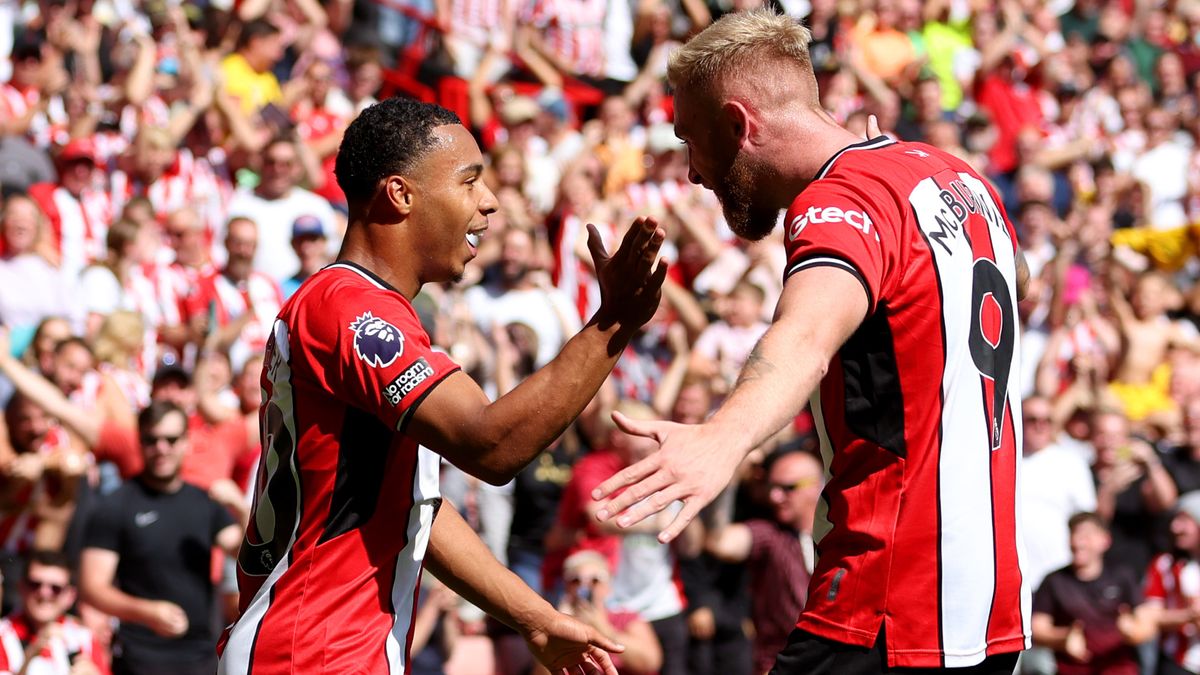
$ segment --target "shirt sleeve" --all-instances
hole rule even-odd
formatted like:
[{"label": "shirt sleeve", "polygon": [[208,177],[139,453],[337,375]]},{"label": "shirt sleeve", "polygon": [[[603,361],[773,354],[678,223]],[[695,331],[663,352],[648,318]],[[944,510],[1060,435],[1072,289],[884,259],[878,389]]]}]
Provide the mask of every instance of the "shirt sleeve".
[{"label": "shirt sleeve", "polygon": [[1034,612],[1048,614],[1052,616],[1056,615],[1057,603],[1053,591],[1056,585],[1053,575],[1046,578],[1039,586],[1033,597],[1032,610]]},{"label": "shirt sleeve", "polygon": [[210,540],[215,542],[217,535],[228,526],[236,524],[236,521],[226,508],[211,499],[208,499],[211,516]]},{"label": "shirt sleeve", "polygon": [[1150,564],[1146,574],[1146,580],[1144,594],[1146,600],[1151,600],[1166,601],[1166,593],[1162,570],[1163,566],[1169,566],[1169,558],[1164,555],[1160,555],[1153,560]]},{"label": "shirt sleeve", "polygon": [[84,530],[84,548],[95,548],[119,552],[121,536],[121,512],[119,500],[119,492],[102,501],[92,513],[88,521],[88,525]]},{"label": "shirt sleeve", "polygon": [[1127,573],[1124,578],[1123,591],[1126,602],[1131,609],[1135,608],[1144,602],[1144,593],[1138,581],[1132,573]]},{"label": "shirt sleeve", "polygon": [[417,406],[434,386],[459,368],[447,355],[433,350],[414,310],[397,293],[361,293],[338,296],[337,303],[345,309],[336,312],[337,324],[326,328],[336,330],[333,340],[338,364],[329,383],[334,394],[340,395],[357,407],[377,417],[393,428],[402,429]]},{"label": "shirt sleeve", "polygon": [[818,183],[811,186],[798,196],[788,210],[785,218],[787,262],[784,275],[785,281],[797,272],[819,266],[835,267],[847,271],[858,279],[868,296],[869,312],[873,312],[883,287],[885,266],[882,241],[875,223],[884,216],[865,202],[838,185],[826,186]]}]

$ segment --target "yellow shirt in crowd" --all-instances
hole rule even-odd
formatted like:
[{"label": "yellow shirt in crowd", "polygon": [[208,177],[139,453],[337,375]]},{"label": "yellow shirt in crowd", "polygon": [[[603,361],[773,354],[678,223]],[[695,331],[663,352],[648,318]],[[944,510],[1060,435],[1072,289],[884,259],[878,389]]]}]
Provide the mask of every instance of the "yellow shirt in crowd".
[{"label": "yellow shirt in crowd", "polygon": [[1156,230],[1149,228],[1131,228],[1118,230],[1111,235],[1110,242],[1113,247],[1126,247],[1149,258],[1155,267],[1166,272],[1174,272],[1182,269],[1190,259],[1200,253],[1200,222],[1192,225],[1166,230]]},{"label": "yellow shirt in crowd", "polygon": [[224,79],[225,90],[238,101],[242,112],[247,115],[253,114],[269,103],[279,103],[282,99],[282,91],[276,77],[269,71],[262,73],[256,72],[241,54],[234,53],[224,58],[220,66]]}]

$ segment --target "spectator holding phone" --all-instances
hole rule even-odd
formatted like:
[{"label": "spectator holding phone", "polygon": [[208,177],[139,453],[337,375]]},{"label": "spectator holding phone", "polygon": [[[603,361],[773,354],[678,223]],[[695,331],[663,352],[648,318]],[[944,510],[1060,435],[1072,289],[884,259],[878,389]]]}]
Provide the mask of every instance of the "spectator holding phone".
[{"label": "spectator holding phone", "polygon": [[[621,675],[657,673],[662,663],[662,650],[652,626],[635,612],[608,610],[606,603],[611,594],[611,574],[606,556],[596,551],[583,550],[569,556],[564,562],[563,569],[565,591],[558,610],[592,626],[606,637],[625,646],[625,651],[612,658]],[[545,674],[545,670],[540,665],[535,668],[535,674]]]}]

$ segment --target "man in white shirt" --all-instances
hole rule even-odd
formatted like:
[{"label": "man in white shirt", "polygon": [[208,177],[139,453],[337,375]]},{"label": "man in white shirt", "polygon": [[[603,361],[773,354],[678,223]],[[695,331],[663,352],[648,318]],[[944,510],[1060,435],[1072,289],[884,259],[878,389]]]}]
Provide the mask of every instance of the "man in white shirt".
[{"label": "man in white shirt", "polygon": [[299,268],[300,263],[291,245],[292,223],[304,216],[312,216],[320,220],[324,232],[333,235],[329,237],[330,254],[335,253],[340,244],[335,214],[329,203],[323,198],[297,185],[301,170],[297,149],[291,140],[281,137],[270,142],[263,151],[260,184],[252,190],[240,189],[231,203],[229,213],[230,219],[241,217],[257,223],[259,239],[257,254],[254,260],[254,270],[263,273],[277,282],[287,279]]},{"label": "man in white shirt", "polygon": [[1023,456],[1021,466],[1021,518],[1027,555],[1023,560],[1031,588],[1036,588],[1047,574],[1070,564],[1072,557],[1069,545],[1068,521],[1075,513],[1095,511],[1096,493],[1091,471],[1079,454],[1054,442],[1056,431],[1051,420],[1052,403],[1046,398],[1034,395],[1023,402]]}]

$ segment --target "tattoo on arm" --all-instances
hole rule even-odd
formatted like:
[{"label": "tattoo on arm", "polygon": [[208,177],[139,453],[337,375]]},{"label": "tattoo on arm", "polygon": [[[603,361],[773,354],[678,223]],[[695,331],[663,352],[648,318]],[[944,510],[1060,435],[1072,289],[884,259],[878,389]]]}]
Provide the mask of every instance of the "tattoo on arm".
[{"label": "tattoo on arm", "polygon": [[755,380],[775,370],[775,366],[770,361],[766,360],[762,353],[762,339],[755,346],[750,354],[747,358],[737,382],[737,386],[741,386],[743,383]]}]

